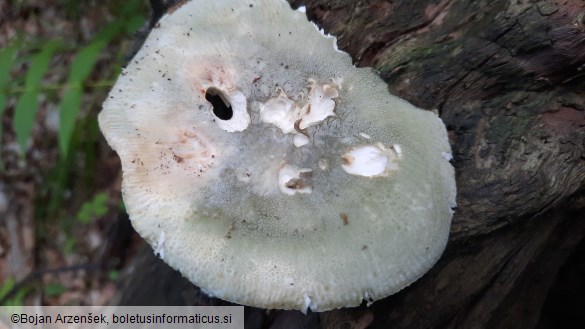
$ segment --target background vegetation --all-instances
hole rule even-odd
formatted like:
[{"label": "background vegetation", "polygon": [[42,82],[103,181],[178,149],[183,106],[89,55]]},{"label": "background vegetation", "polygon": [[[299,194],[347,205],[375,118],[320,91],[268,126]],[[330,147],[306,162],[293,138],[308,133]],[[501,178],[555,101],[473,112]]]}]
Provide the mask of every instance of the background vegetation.
[{"label": "background vegetation", "polygon": [[132,44],[132,37],[144,24],[149,11],[145,0],[116,1],[34,0],[0,1],[0,304],[104,304],[113,294],[115,287],[112,283],[123,265],[119,260],[103,259],[112,256],[107,249],[108,235],[116,221],[119,208],[123,206],[120,199],[120,177],[118,160],[101,137],[97,123],[97,115],[110,87],[114,84]]}]

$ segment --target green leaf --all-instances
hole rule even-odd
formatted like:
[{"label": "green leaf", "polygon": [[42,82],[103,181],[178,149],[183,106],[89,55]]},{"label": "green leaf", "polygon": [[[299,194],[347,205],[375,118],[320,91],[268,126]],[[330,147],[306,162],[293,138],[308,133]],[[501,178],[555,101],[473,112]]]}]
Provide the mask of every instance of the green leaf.
[{"label": "green leaf", "polygon": [[128,20],[126,24],[126,33],[128,34],[132,34],[136,32],[137,30],[143,26],[145,22],[145,18],[142,16],[133,16],[128,19]]},{"label": "green leaf", "polygon": [[121,198],[120,201],[120,202],[118,206],[119,211],[124,212],[126,212],[126,207],[124,202]]},{"label": "green leaf", "polygon": [[67,290],[62,284],[54,283],[53,284],[49,284],[44,286],[43,291],[45,295],[49,297],[54,296],[58,296],[62,294]]},{"label": "green leaf", "polygon": [[[8,81],[10,81],[10,68],[16,56],[16,47],[13,46],[0,49],[0,145],[2,145],[2,116],[6,109],[6,105],[8,98],[6,90],[8,86]],[[3,171],[4,165],[1,158],[0,161],[0,171]]]},{"label": "green leaf", "polygon": [[[77,244],[75,239],[72,237],[67,237],[62,250],[63,250],[65,254],[72,254],[75,249],[76,245]],[[68,234],[70,234],[69,232]]]},{"label": "green leaf", "polygon": [[80,50],[74,59],[72,63],[66,90],[63,96],[60,106],[60,119],[59,144],[62,157],[66,157],[69,151],[70,144],[78,114],[80,110],[83,92],[83,84],[92,72],[100,53],[110,40],[120,33],[123,27],[121,22],[117,21],[108,25],[96,35],[90,44]]},{"label": "green leaf", "polygon": [[68,89],[65,92],[61,100],[60,109],[60,118],[59,141],[59,145],[62,157],[66,157],[69,151],[70,142],[73,132],[77,114],[78,114],[81,104],[82,94],[81,87],[78,83],[76,88],[70,85]]},{"label": "green leaf", "polygon": [[131,16],[136,15],[136,13],[144,12],[144,7],[145,3],[144,1],[136,0],[132,0],[130,1],[126,1],[123,6],[122,5],[120,19],[124,20]]},{"label": "green leaf", "polygon": [[112,270],[108,272],[108,280],[113,281],[117,281],[119,279],[120,275],[120,273],[118,271]]},{"label": "green leaf", "polygon": [[49,41],[44,46],[41,51],[32,57],[30,66],[25,79],[25,91],[20,97],[16,105],[14,119],[14,127],[21,152],[24,153],[26,148],[26,144],[30,136],[39,107],[38,100],[40,84],[48,68],[52,55],[59,45],[58,41]]},{"label": "green leaf", "polygon": [[[25,286],[16,291],[10,299],[4,301],[0,306],[19,306],[24,305],[24,299],[30,290],[31,289]],[[9,293],[13,290],[16,285],[16,280],[13,278],[8,278],[5,282],[0,285],[0,300],[3,300],[7,295]]]},{"label": "green leaf", "polygon": [[92,200],[85,202],[77,214],[77,218],[82,224],[87,224],[94,219],[103,216],[107,213],[108,209],[108,195],[105,193],[99,193],[94,196]]},{"label": "green leaf", "polygon": [[0,300],[4,298],[13,288],[16,283],[16,281],[14,278],[10,277],[9,278],[5,280],[5,282],[1,285],[0,286]]},{"label": "green leaf", "polygon": [[[7,98],[6,93],[6,88],[8,84],[10,77],[10,69],[14,59],[17,52],[15,45],[7,48],[0,49],[0,118],[2,117],[4,110],[5,112]],[[2,136],[2,126],[0,123],[0,143]]]}]

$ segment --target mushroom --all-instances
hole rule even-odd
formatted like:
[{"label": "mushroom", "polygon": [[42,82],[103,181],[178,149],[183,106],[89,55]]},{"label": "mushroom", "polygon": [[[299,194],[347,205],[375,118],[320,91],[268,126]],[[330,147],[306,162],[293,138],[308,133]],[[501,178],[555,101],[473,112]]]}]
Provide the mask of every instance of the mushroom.
[{"label": "mushroom", "polygon": [[101,131],[121,159],[123,171],[123,198],[134,227],[162,258],[209,295],[254,307],[321,311],[373,302],[401,290],[422,276],[438,260],[447,242],[455,197],[454,171],[448,160],[451,153],[444,125],[435,113],[419,109],[388,93],[386,84],[370,69],[353,67],[350,56],[336,49],[334,37],[324,35],[300,11],[293,11],[285,1],[267,0],[191,1],[163,17],[115,84],[99,116]]}]

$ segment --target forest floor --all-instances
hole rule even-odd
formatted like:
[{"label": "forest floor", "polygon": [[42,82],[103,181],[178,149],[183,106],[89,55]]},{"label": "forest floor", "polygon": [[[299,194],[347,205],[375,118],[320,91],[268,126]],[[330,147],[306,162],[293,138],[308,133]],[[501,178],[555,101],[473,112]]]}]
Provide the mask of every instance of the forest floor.
[{"label": "forest floor", "polygon": [[107,303],[118,290],[115,283],[142,242],[129,227],[120,232],[118,216],[123,205],[120,193],[121,174],[118,156],[109,148],[99,131],[96,118],[109,89],[113,84],[132,46],[132,36],[144,23],[148,14],[147,1],[131,0],[121,5],[117,1],[23,0],[24,1],[0,1],[0,305],[102,305]]}]

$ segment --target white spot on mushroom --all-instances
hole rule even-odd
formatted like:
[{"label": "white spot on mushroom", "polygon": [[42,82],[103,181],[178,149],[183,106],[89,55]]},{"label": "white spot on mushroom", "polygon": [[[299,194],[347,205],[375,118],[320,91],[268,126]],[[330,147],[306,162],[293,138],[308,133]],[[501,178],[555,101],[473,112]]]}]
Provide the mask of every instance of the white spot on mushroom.
[{"label": "white spot on mushroom", "polygon": [[315,302],[311,300],[311,304],[310,302],[309,307],[310,308],[312,312],[318,312],[318,306]]},{"label": "white spot on mushroom", "polygon": [[303,305],[301,311],[302,312],[305,314],[307,313],[309,309],[314,312],[317,312],[317,304],[312,301],[311,297],[307,294],[305,293],[303,296]]},{"label": "white spot on mushroom", "polygon": [[295,132],[295,123],[298,119],[300,113],[300,109],[296,105],[293,100],[288,97],[285,92],[281,90],[278,96],[270,99],[266,102],[260,105],[260,116],[262,121],[272,124],[281,129],[284,134],[287,134]]},{"label": "white spot on mushroom", "polygon": [[261,120],[274,125],[280,128],[284,134],[295,133],[299,133],[300,131],[323,122],[327,117],[335,115],[334,110],[336,104],[333,99],[339,96],[337,89],[331,85],[319,83],[312,79],[309,79],[309,91],[308,102],[302,106],[299,105],[300,101],[292,101],[282,89],[277,96],[268,100],[264,103],[260,103],[260,112]]},{"label": "white spot on mushroom", "polygon": [[302,112],[302,118],[299,125],[300,129],[306,129],[306,128],[320,123],[330,116],[334,116],[335,101],[333,99],[339,96],[337,89],[327,84],[320,84],[313,80],[310,80],[309,104],[304,106]]},{"label": "white spot on mushroom", "polygon": [[451,161],[453,158],[452,154],[447,152],[441,152],[442,157],[446,160],[449,161]]},{"label": "white spot on mushroom", "polygon": [[364,299],[366,302],[367,307],[370,307],[373,303],[374,300],[373,299],[369,292],[369,291],[366,290],[364,294]]},{"label": "white spot on mushroom", "polygon": [[397,156],[392,151],[387,149],[380,143],[373,145],[364,145],[351,148],[351,149],[342,156],[342,168],[349,174],[368,177],[383,176],[387,175],[389,170],[396,170],[397,166],[393,163]]},{"label": "white spot on mushroom", "polygon": [[295,134],[293,138],[293,142],[296,147],[301,147],[308,144],[310,140],[309,139],[306,135],[302,134]]},{"label": "white spot on mushroom", "polygon": [[247,128],[251,121],[250,115],[247,111],[247,103],[246,98],[242,92],[238,90],[233,91],[225,93],[226,103],[227,106],[231,106],[232,116],[229,120],[216,120],[218,126],[222,129],[229,132],[239,132],[244,130]]},{"label": "white spot on mushroom", "polygon": [[165,237],[165,233],[166,232],[162,231],[159,236],[159,238],[154,252],[159,258],[164,260],[164,247]]},{"label": "white spot on mushroom", "polygon": [[297,166],[285,164],[279,171],[279,178],[278,183],[280,191],[288,195],[293,195],[297,193],[312,193],[312,188],[309,184],[309,179],[310,179],[312,170],[307,168],[301,168]]},{"label": "white spot on mushroom", "polygon": [[310,297],[306,294],[304,294],[303,297],[303,305],[301,309],[301,311],[303,314],[307,314],[309,307],[311,303],[311,301]]},{"label": "white spot on mushroom", "polygon": [[401,146],[398,144],[393,144],[393,147],[397,154],[397,155],[401,156],[402,152]]},{"label": "white spot on mushroom", "polygon": [[361,132],[360,131],[359,135],[364,138],[369,139],[371,139],[371,136],[365,133]]}]

